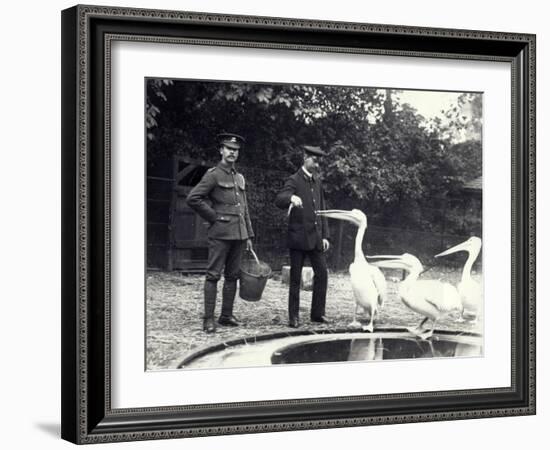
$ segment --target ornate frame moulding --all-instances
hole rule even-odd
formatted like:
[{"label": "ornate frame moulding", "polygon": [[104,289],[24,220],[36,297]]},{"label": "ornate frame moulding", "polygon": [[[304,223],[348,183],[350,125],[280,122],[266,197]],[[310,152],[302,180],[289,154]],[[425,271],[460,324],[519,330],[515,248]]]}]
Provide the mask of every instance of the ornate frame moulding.
[{"label": "ornate frame moulding", "polygon": [[[535,35],[524,34],[354,23],[91,6],[75,6],[62,12],[62,209],[62,437],[78,444],[308,429],[535,414]],[[512,325],[511,386],[480,389],[312,398],[123,409],[113,409],[111,401],[111,331],[116,324],[111,323],[111,90],[111,46],[115,41],[135,41],[159,44],[183,44],[339,53],[506,62],[511,65],[512,205],[511,217],[512,283]]]}]

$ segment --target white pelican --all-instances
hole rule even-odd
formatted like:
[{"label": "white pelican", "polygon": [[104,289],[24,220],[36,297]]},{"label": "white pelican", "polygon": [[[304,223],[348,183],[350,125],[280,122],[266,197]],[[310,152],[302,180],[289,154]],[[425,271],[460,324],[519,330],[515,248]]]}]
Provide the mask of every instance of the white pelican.
[{"label": "white pelican", "polygon": [[434,256],[439,257],[444,256],[461,251],[467,251],[468,257],[463,268],[461,280],[457,285],[457,289],[460,295],[462,304],[461,320],[476,320],[479,312],[482,300],[482,290],[480,284],[473,279],[471,275],[471,269],[481,250],[482,242],[480,238],[473,236],[466,241]]},{"label": "white pelican", "polygon": [[[388,255],[376,255],[368,258],[384,258],[385,260],[370,263],[379,267],[401,269],[408,272],[406,278],[399,284],[398,293],[403,303],[412,310],[425,317],[417,327],[409,329],[410,332],[424,339],[432,336],[436,323],[443,315],[456,309],[460,310],[461,306],[460,297],[456,288],[448,283],[435,280],[417,280],[423,270],[423,266],[415,256],[406,253],[400,256]],[[422,328],[427,320],[432,320],[431,330],[427,331]]]},{"label": "white pelican", "polygon": [[386,298],[387,292],[386,280],[380,269],[369,264],[366,259],[362,250],[362,243],[367,227],[367,216],[361,211],[356,208],[350,211],[342,210],[330,210],[316,211],[319,216],[343,220],[353,223],[358,229],[355,240],[355,254],[353,263],[349,267],[352,287],[356,303],[353,322],[348,326],[356,328],[361,326],[357,319],[358,308],[361,308],[370,314],[370,323],[362,329],[365,331],[373,332],[373,322],[378,310],[383,304]]}]

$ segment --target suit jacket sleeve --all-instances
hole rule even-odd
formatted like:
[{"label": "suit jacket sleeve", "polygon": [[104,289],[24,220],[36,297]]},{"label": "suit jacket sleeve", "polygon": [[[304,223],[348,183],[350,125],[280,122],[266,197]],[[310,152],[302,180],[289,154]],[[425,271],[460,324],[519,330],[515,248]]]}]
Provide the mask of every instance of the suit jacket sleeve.
[{"label": "suit jacket sleeve", "polygon": [[217,183],[215,177],[211,172],[207,172],[200,181],[191,191],[188,195],[186,201],[189,207],[194,210],[197,214],[210,223],[215,223],[217,216],[216,212],[207,201],[208,197],[210,193]]},{"label": "suit jacket sleeve", "polygon": [[[322,229],[322,238],[325,239],[329,239],[330,235],[329,236],[328,220],[325,216],[321,217]],[[327,209],[324,193],[322,186],[321,185],[320,191],[321,205],[321,209],[323,210]]]},{"label": "suit jacket sleeve", "polygon": [[291,196],[296,194],[297,188],[295,181],[291,176],[286,182],[284,186],[281,191],[277,195],[275,201],[276,206],[282,209],[286,209],[289,207]]}]

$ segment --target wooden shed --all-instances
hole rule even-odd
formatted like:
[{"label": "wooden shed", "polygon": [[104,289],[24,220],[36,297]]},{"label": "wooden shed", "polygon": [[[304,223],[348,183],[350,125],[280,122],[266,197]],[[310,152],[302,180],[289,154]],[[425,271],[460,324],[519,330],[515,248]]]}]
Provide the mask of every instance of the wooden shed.
[{"label": "wooden shed", "polygon": [[191,160],[185,157],[175,156],[170,159],[155,161],[155,166],[148,166],[147,181],[147,268],[153,269],[192,271],[204,271],[208,257],[206,230],[206,223],[188,207],[185,200],[189,192],[200,180],[204,174],[215,163],[204,161]]},{"label": "wooden shed", "polygon": [[[147,268],[151,270],[178,270],[184,272],[205,272],[208,258],[207,223],[186,205],[186,197],[194,186],[198,183],[209,168],[217,165],[218,161],[195,160],[186,156],[176,156],[148,163],[147,176]],[[239,165],[239,169],[254,189],[246,193],[255,233],[254,247],[259,257],[273,268],[278,268],[288,260],[288,251],[286,247],[286,211],[280,210],[273,205],[275,194],[281,187],[289,173],[271,169],[261,169]]]}]

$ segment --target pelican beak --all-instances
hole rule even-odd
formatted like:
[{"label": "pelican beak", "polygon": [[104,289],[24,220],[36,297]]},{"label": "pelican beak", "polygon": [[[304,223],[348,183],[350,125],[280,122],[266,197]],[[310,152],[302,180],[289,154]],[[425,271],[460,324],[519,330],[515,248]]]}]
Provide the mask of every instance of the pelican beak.
[{"label": "pelican beak", "polygon": [[371,255],[373,256],[366,255],[367,259],[380,259],[380,261],[369,261],[369,264],[379,267],[384,268],[400,269],[404,269],[408,267],[401,255]]},{"label": "pelican beak", "polygon": [[470,251],[470,246],[468,241],[466,241],[436,255],[435,254],[436,259],[438,257],[444,256],[455,253],[461,251]]},{"label": "pelican beak", "polygon": [[334,210],[317,210],[316,215],[323,217],[331,218],[341,220],[347,221],[359,226],[360,224],[357,218],[352,211],[342,210],[332,209]]}]

